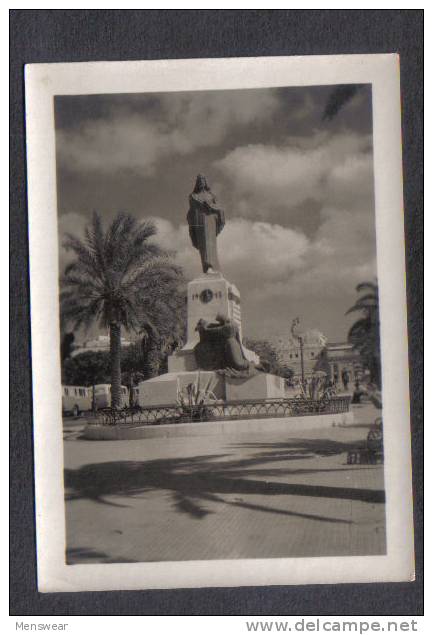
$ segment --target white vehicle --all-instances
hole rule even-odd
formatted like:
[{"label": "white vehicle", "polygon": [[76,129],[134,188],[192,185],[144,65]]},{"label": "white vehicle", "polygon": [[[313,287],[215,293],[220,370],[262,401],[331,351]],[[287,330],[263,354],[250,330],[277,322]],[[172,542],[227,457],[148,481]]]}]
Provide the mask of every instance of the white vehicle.
[{"label": "white vehicle", "polygon": [[[100,384],[94,386],[95,392],[95,405],[96,409],[111,407],[111,384]],[[129,389],[125,386],[121,386],[121,407],[129,407]]]},{"label": "white vehicle", "polygon": [[88,411],[92,409],[92,387],[76,386],[66,386],[62,386],[62,410],[63,414],[71,414],[74,416],[78,416],[82,412]]}]

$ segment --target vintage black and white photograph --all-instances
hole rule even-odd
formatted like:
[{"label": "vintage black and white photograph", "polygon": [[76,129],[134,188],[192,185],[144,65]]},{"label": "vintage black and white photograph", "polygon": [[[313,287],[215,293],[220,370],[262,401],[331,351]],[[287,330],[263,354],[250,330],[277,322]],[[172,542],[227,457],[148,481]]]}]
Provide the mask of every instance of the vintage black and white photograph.
[{"label": "vintage black and white photograph", "polygon": [[[272,566],[290,568],[306,583],[310,566],[315,567],[315,581],[340,558],[335,570],[348,572],[368,557],[379,557],[386,580],[386,558],[397,551],[407,565],[392,570],[391,579],[410,579],[412,534],[407,516],[406,543],[395,547],[397,502],[387,470],[400,450],[406,460],[409,453],[407,411],[399,406],[406,435],[397,439],[386,419],[386,395],[398,390],[407,407],[407,357],[397,362],[403,389],[385,369],[393,335],[386,335],[389,316],[404,311],[385,276],[388,265],[379,266],[379,241],[390,242],[399,259],[399,211],[383,201],[390,184],[401,196],[401,183],[378,185],[380,159],[387,153],[376,134],[382,118],[375,119],[373,78],[338,81],[333,65],[335,81],[285,82],[262,86],[194,87],[145,90],[145,69],[141,90],[54,90],[50,97],[52,173],[50,179],[53,225],[49,228],[33,215],[30,234],[37,223],[39,242],[47,231],[55,248],[50,266],[55,284],[51,327],[56,330],[56,367],[50,370],[53,418],[42,425],[57,430],[62,442],[53,449],[63,503],[56,517],[65,524],[60,539],[64,577],[78,570],[84,581],[93,565],[123,564],[122,572],[139,563],[201,563],[201,584],[212,584],[211,568],[219,561],[267,563],[270,582]],[[396,354],[405,349],[405,334],[397,333]],[[380,579],[380,564],[371,569],[373,579]],[[359,579],[369,580],[368,564]],[[54,531],[43,520],[43,532]],[[402,488],[410,495],[410,480]]]}]

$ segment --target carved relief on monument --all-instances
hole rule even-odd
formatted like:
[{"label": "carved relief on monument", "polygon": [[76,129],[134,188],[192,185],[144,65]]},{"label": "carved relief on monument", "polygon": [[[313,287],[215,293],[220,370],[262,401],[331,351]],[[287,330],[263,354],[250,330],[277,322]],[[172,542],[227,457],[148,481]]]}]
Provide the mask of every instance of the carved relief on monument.
[{"label": "carved relief on monument", "polygon": [[255,365],[246,358],[240,338],[237,326],[232,320],[221,315],[217,315],[215,322],[208,322],[202,319],[198,323],[196,329],[199,334],[200,340],[194,348],[194,353],[198,368],[205,370],[223,371],[227,376],[242,377],[249,377],[258,372]]}]

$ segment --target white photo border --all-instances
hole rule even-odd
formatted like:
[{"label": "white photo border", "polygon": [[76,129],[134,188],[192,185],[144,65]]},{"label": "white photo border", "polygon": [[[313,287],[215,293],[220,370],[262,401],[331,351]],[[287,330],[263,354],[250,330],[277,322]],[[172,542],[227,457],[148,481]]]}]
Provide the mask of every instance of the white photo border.
[{"label": "white photo border", "polygon": [[[40,592],[124,590],[161,588],[221,587],[407,581],[414,580],[414,559],[407,331],[402,170],[399,57],[393,54],[315,56],[34,64],[26,66],[25,77],[30,269],[37,558],[38,588]],[[139,93],[329,85],[346,83],[372,83],[374,163],[377,257],[380,300],[385,454],[386,532],[387,555],[377,556],[287,558],[69,565],[65,563],[65,504],[64,500],[58,281],[59,268],[58,253],[54,103],[55,95]]]}]

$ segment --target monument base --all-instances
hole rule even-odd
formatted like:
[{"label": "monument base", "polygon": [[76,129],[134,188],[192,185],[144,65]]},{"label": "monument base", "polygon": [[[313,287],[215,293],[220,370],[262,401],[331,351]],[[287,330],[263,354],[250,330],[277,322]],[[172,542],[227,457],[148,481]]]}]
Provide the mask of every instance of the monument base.
[{"label": "monument base", "polygon": [[184,391],[189,384],[195,384],[199,382],[202,389],[210,383],[209,389],[212,391],[216,399],[221,400],[225,400],[225,378],[212,371],[193,372],[170,372],[142,382],[138,386],[138,403],[141,407],[160,405],[176,405],[178,396],[178,390]]},{"label": "monument base", "polygon": [[194,423],[184,423],[153,425],[103,425],[87,424],[83,433],[84,438],[91,440],[134,440],[154,438],[163,438],[228,436],[230,438],[241,438],[244,434],[247,441],[254,434],[282,433],[286,436],[296,432],[302,433],[306,430],[316,430],[353,425],[354,419],[353,411],[343,413],[259,419],[249,419],[229,421],[210,421]]},{"label": "monument base", "polygon": [[253,399],[262,399],[283,398],[286,396],[285,381],[283,378],[266,373],[261,372],[246,379],[231,377],[225,377],[225,383],[226,401],[233,401]]},{"label": "monument base", "polygon": [[277,398],[284,398],[286,394],[284,379],[267,373],[259,373],[247,378],[235,378],[226,376],[213,371],[185,371],[181,372],[170,372],[142,382],[138,386],[138,403],[141,407],[163,405],[176,405],[179,389],[184,391],[189,384],[200,384],[201,389],[208,385],[215,398],[222,401],[257,400]]},{"label": "monument base", "polygon": [[168,357],[167,364],[168,362],[168,373],[178,373],[196,371],[198,370],[198,368],[193,349],[184,347],[184,348],[177,351]]},{"label": "monument base", "polygon": [[[232,320],[238,329],[240,341],[242,342],[242,329],[240,295],[238,289],[218,272],[202,274],[188,283],[187,294],[187,341],[184,347],[168,358],[168,372],[179,372],[196,370],[198,368],[194,356],[193,349],[199,341],[199,335],[197,331],[197,325],[201,319],[210,322],[216,321],[218,314]],[[253,351],[242,345],[243,352],[246,359],[254,364],[260,364],[259,356]]]},{"label": "monument base", "polygon": [[[187,385],[200,383],[201,391],[206,387],[213,393],[212,398],[223,401],[229,401],[280,398],[286,397],[284,380],[275,376],[260,372],[246,378],[230,378],[211,369],[227,366],[237,368],[246,368],[245,359],[257,366],[260,362],[258,354],[242,345],[242,329],[240,295],[236,286],[225,279],[220,272],[215,271],[202,274],[188,283],[187,294],[187,341],[184,347],[168,357],[168,373],[140,383],[138,401],[140,406],[176,405],[179,391],[186,392]],[[240,363],[233,354],[226,358],[225,352],[214,360],[211,355],[211,364],[206,356],[200,362],[200,346],[196,349],[199,363],[196,358],[195,347],[201,342],[198,327],[202,322],[213,323],[222,318],[236,327],[233,332],[237,331],[236,340],[233,345],[236,349]],[[203,368],[210,368],[206,371],[199,370],[198,364]],[[242,346],[242,356],[238,344]],[[218,352],[218,341],[215,347]]]}]

